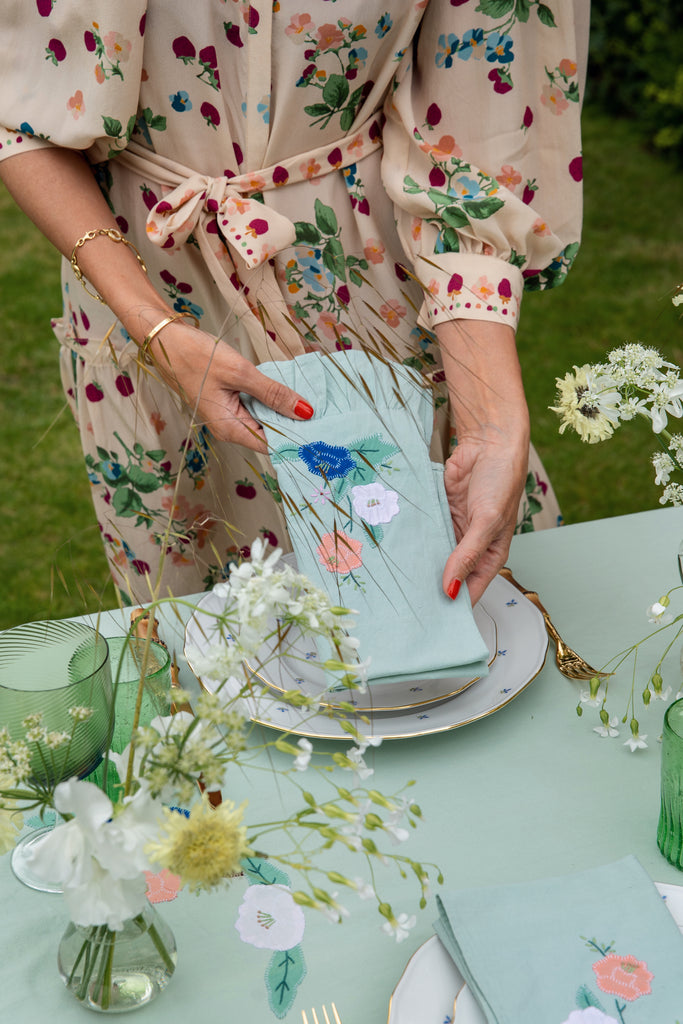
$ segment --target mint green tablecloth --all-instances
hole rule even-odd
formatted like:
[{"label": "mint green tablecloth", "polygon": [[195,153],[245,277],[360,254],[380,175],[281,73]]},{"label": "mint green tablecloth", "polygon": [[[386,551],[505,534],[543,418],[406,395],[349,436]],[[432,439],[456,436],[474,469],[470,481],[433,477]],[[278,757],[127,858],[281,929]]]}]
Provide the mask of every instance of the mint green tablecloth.
[{"label": "mint green tablecloth", "polygon": [[[660,857],[655,840],[659,800],[659,736],[664,705],[659,702],[641,716],[641,731],[648,734],[649,747],[632,756],[620,741],[599,739],[592,731],[592,722],[578,719],[574,711],[580,688],[557,673],[551,647],[544,670],[522,694],[494,715],[454,732],[388,743],[368,754],[376,770],[377,786],[391,788],[412,777],[419,783],[411,792],[423,808],[425,822],[405,848],[413,857],[437,861],[445,872],[447,887],[486,886],[559,875],[597,866],[634,853],[654,880],[683,885],[683,876]],[[648,630],[644,609],[678,581],[675,557],[683,530],[681,511],[669,509],[516,537],[508,564],[523,583],[539,591],[561,633],[595,666]],[[266,1003],[263,978],[269,954],[242,943],[233,927],[245,882],[218,896],[182,897],[159,907],[177,934],[180,961],[171,989],[138,1016],[146,1024],[186,1022],[196,1019],[231,1024],[272,1024],[275,1020]],[[345,1024],[385,1024],[389,997],[409,957],[433,932],[434,902],[418,916],[418,925],[400,946],[380,934],[380,920],[370,903],[347,898],[353,916],[340,928],[309,914],[303,944],[309,970],[286,1024],[301,1024],[301,1010],[335,1000]],[[63,990],[55,969],[56,948],[67,919],[60,898],[31,892],[15,882],[6,857],[0,861],[0,1022],[67,1024],[90,1019]],[[409,910],[408,891],[388,871],[383,878],[385,893],[398,910]],[[277,795],[264,772],[250,782],[249,800],[276,804]],[[162,634],[180,654],[183,642],[170,623],[162,623]],[[110,635],[120,631],[112,615]]]}]

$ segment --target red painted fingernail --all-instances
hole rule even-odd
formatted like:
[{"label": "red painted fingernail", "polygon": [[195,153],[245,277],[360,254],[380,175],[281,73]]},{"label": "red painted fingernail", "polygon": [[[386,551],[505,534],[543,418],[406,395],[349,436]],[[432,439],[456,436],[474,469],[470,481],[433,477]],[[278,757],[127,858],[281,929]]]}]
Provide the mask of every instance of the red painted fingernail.
[{"label": "red painted fingernail", "polygon": [[447,589],[448,596],[454,601],[457,597],[461,587],[461,581],[458,579],[453,579],[449,585]]},{"label": "red painted fingernail", "polygon": [[303,419],[308,420],[312,418],[314,414],[314,409],[309,403],[303,400],[298,400],[294,408],[295,415]]}]

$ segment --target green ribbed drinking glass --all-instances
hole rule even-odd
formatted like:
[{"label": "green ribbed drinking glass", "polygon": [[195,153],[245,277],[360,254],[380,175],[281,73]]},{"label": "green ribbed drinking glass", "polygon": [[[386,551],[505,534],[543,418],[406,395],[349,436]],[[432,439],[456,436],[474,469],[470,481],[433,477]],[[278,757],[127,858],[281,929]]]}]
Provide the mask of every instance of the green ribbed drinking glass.
[{"label": "green ribbed drinking glass", "polygon": [[657,833],[657,842],[660,850],[667,860],[678,868],[683,870],[683,699],[679,699],[670,705],[664,714],[661,760],[661,807]]},{"label": "green ribbed drinking glass", "polygon": [[[75,776],[81,778],[89,774],[102,759],[112,725],[113,703],[108,644],[95,629],[84,623],[69,621],[36,621],[0,632],[0,726],[5,726],[12,740],[26,740],[25,720],[31,715],[40,715],[40,726],[48,733],[67,733],[70,739],[54,748],[44,742],[31,742],[31,778],[42,787],[52,788],[61,781]],[[31,872],[26,858],[32,846],[49,828],[37,829],[19,841],[12,854],[11,862],[14,873],[26,885],[44,891],[58,891],[60,887],[37,880]],[[81,706],[92,710],[85,721],[74,721],[69,709]]]}]

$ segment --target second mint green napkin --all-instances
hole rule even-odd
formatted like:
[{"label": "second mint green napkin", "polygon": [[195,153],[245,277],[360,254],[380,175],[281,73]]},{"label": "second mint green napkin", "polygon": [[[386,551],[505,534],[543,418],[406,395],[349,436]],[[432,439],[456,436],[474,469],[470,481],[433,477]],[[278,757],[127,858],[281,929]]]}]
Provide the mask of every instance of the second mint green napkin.
[{"label": "second mint green napkin", "polygon": [[434,928],[477,1000],[489,1024],[655,1024],[675,1024],[683,1019],[683,938],[648,875],[632,855],[620,861],[573,875],[521,884],[444,893],[436,898],[440,913]]},{"label": "second mint green napkin", "polygon": [[308,422],[293,421],[245,395],[243,399],[266,433],[299,570],[330,594],[335,603],[358,610],[354,634],[360,641],[360,658],[370,658],[369,679],[374,683],[402,679],[487,675],[489,653],[474,621],[466,586],[454,602],[443,594],[441,582],[444,565],[455,543],[443,482],[443,467],[430,461],[429,447],[433,426],[433,405],[418,373],[401,364],[383,362],[360,351],[350,350],[328,355],[313,352],[288,361],[260,364],[259,371],[310,398],[316,413]]}]

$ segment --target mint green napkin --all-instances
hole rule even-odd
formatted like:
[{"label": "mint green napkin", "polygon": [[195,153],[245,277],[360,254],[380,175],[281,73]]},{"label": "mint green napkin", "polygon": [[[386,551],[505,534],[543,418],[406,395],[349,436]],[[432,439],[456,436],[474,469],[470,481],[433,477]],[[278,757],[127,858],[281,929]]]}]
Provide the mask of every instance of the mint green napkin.
[{"label": "mint green napkin", "polygon": [[369,679],[374,683],[453,676],[482,676],[488,672],[488,651],[474,621],[466,586],[454,602],[444,595],[441,584],[443,567],[455,543],[443,482],[443,467],[430,461],[429,447],[433,426],[433,403],[418,373],[401,364],[388,364],[357,350],[329,354],[309,353],[289,361],[261,364],[258,370],[307,397],[316,410],[312,420],[294,422],[246,395],[242,399],[265,430],[299,569],[331,596],[335,603],[357,610],[354,634],[360,641],[360,658],[370,658]]},{"label": "mint green napkin", "polygon": [[489,1024],[605,1024],[675,1024],[683,1019],[683,939],[663,900],[635,857],[629,856],[617,862],[569,876],[522,884],[452,892],[436,897],[440,915],[434,928],[475,996]]}]

